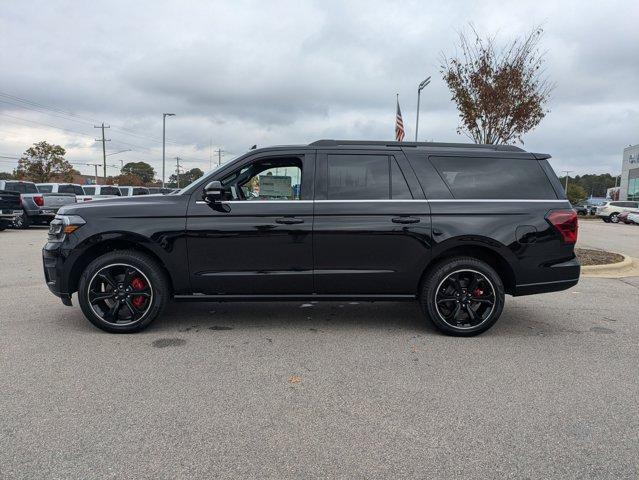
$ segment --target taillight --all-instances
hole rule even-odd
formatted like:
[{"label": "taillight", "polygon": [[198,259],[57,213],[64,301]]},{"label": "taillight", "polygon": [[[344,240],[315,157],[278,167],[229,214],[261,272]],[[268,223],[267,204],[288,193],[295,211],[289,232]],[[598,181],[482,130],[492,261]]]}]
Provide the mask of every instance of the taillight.
[{"label": "taillight", "polygon": [[86,198],[85,197],[84,202],[93,200],[90,198]]},{"label": "taillight", "polygon": [[578,218],[576,212],[572,210],[552,210],[546,215],[546,219],[561,235],[563,242],[568,244],[572,244],[576,243],[578,235]]},{"label": "taillight", "polygon": [[33,199],[36,205],[39,206],[43,206],[44,204],[44,200],[42,196],[34,196]]}]

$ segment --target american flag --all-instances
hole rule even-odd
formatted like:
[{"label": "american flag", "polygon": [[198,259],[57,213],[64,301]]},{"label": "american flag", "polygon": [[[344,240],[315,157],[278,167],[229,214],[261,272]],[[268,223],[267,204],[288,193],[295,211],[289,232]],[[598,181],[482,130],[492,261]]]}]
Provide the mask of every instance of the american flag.
[{"label": "american flag", "polygon": [[400,142],[403,141],[405,134],[402,116],[401,114],[401,110],[399,105],[398,98],[397,99],[396,124],[395,127],[396,141]]}]

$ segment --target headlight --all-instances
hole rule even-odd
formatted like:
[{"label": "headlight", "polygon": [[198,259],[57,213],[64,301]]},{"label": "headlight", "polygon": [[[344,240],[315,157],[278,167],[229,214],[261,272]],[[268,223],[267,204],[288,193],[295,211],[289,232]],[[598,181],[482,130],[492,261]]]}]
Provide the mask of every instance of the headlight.
[{"label": "headlight", "polygon": [[59,242],[63,241],[66,235],[72,233],[86,223],[84,219],[77,215],[63,215],[58,214],[51,222],[48,234],[48,242]]}]

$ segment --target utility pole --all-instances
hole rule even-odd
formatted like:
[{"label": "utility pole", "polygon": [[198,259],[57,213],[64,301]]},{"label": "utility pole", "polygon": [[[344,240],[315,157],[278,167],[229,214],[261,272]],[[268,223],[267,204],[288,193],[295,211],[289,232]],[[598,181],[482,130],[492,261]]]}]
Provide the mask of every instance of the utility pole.
[{"label": "utility pole", "polygon": [[565,173],[565,191],[567,194],[568,184],[568,174],[573,172],[574,171],[570,171],[566,170],[562,172]]},{"label": "utility pole", "polygon": [[209,161],[210,165],[209,166],[209,170],[212,170],[212,137],[210,137],[209,152]]},{"label": "utility pole", "polygon": [[105,126],[105,122],[102,122],[102,124],[98,126],[94,126],[94,128],[101,128],[102,137],[101,139],[97,139],[94,141],[98,141],[102,142],[103,152],[103,174],[106,181],[106,151],[105,142],[107,141],[111,141],[111,139],[105,139],[105,128],[110,128],[109,124]]},{"label": "utility pole", "polygon": [[220,149],[222,148],[218,148],[217,150],[218,156],[218,166],[221,165],[221,159],[222,153],[226,152]]},{"label": "utility pole", "polygon": [[419,115],[420,103],[420,99],[421,91],[428,85],[429,85],[431,77],[429,76],[418,85],[418,95],[417,104],[416,123],[415,138],[415,142],[419,141],[418,140]]},{"label": "utility pole", "polygon": [[94,166],[95,170],[95,185],[98,185],[98,166],[102,165],[101,164],[93,163],[89,163],[88,166]]},{"label": "utility pole", "polygon": [[176,165],[177,183],[177,188],[180,188],[180,167],[179,160],[180,162],[180,157],[175,157],[176,161]]},{"label": "utility pole", "polygon": [[173,113],[163,113],[163,130],[162,157],[162,186],[164,189],[165,185],[165,133],[166,117],[168,116],[172,116],[176,115]]}]

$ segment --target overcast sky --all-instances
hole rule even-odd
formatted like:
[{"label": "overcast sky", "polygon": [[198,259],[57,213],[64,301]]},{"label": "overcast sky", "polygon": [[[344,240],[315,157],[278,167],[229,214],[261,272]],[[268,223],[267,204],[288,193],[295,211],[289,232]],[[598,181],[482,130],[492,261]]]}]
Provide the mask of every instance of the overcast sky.
[{"label": "overcast sky", "polygon": [[[622,148],[639,142],[639,4],[636,0],[596,2],[570,1],[460,1],[448,2],[302,1],[60,2],[51,0],[22,2],[3,0],[0,17],[0,156],[18,156],[31,144],[42,139],[65,146],[68,158],[82,173],[93,173],[93,168],[79,164],[101,162],[102,153],[94,123],[105,121],[113,127],[107,131],[107,151],[134,150],[108,158],[110,164],[141,160],[151,163],[161,173],[162,112],[178,114],[167,120],[167,158],[182,157],[184,166],[209,169],[210,144],[225,151],[225,161],[254,145],[305,143],[321,138],[394,139],[395,95],[398,91],[408,140],[414,137],[417,83],[430,74],[434,81],[421,93],[420,140],[467,141],[456,133],[458,114],[439,72],[441,53],[454,53],[458,32],[472,22],[480,32],[496,34],[500,44],[527,33],[535,24],[543,24],[545,31],[541,47],[547,51],[547,75],[557,84],[549,104],[550,113],[534,131],[524,136],[524,149],[552,154],[554,170],[620,174]],[[0,157],[0,171],[11,171],[16,161]]]}]

